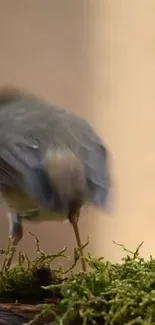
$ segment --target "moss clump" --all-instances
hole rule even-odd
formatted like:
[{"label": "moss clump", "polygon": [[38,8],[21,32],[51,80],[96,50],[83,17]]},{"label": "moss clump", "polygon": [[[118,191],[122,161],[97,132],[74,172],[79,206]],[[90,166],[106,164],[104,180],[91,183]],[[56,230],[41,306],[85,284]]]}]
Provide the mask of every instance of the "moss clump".
[{"label": "moss clump", "polygon": [[9,257],[12,253],[12,248],[10,244],[10,239],[8,246],[6,250],[1,249],[0,253],[4,256],[4,260],[2,265],[0,269],[0,301],[5,301],[16,300],[27,302],[38,302],[44,300],[45,298],[52,297],[52,292],[46,292],[42,287],[43,285],[46,286],[52,283],[56,284],[62,282],[63,278],[63,273],[61,269],[55,270],[51,270],[51,263],[57,258],[64,258],[68,257],[65,254],[66,249],[64,249],[55,255],[51,254],[46,254],[40,249],[39,241],[37,237],[31,233],[35,237],[36,245],[36,257],[34,260],[30,260],[27,255],[21,252],[16,253],[18,258],[18,263],[9,269],[7,266],[7,262]]},{"label": "moss clump", "polygon": [[89,273],[85,274],[81,273],[75,274],[73,273],[70,278],[59,285],[48,287],[48,291],[55,287],[59,288],[61,294],[63,298],[60,300],[57,307],[60,311],[60,315],[56,317],[55,324],[71,324],[74,320],[78,320],[77,324],[83,324],[81,325],[91,324],[122,325],[127,324],[131,325],[136,324],[155,324],[155,260],[151,258],[149,261],[144,261],[144,259],[139,256],[139,250],[141,244],[135,252],[129,252],[122,246],[127,253],[127,257],[123,258],[122,264],[115,264],[107,262],[103,259],[97,259],[90,256],[86,258],[87,261],[93,270]]},{"label": "moss clump", "polygon": [[[40,249],[38,245],[39,241],[36,239],[39,255],[34,261],[28,261],[27,266],[28,272],[26,277],[23,263],[20,263],[9,271],[5,270],[4,264],[0,276],[0,297],[2,292],[10,292],[14,290],[24,292],[25,288],[32,285],[32,293],[34,288],[33,283],[37,283],[38,288],[44,293],[44,298],[48,295],[57,299],[55,303],[43,304],[41,313],[35,317],[37,319],[44,315],[51,315],[51,320],[50,324],[59,325],[76,324],[80,325],[95,324],[118,325],[129,325],[138,324],[151,325],[155,324],[155,260],[151,257],[147,262],[139,256],[139,250],[141,245],[137,248],[135,252],[131,252],[122,247],[126,251],[126,255],[121,264],[114,264],[106,261],[102,258],[98,259],[89,255],[85,258],[88,264],[91,268],[91,272],[83,273],[81,272],[77,273],[72,270],[70,275],[66,279],[66,274],[62,269],[55,270],[53,280],[51,271],[48,281],[51,284],[45,283],[41,289],[42,284],[37,282],[38,276],[38,272],[49,268],[52,258],[59,256],[66,257],[63,251],[52,257],[52,255],[45,255]],[[2,272],[5,277],[4,283],[2,280]],[[78,254],[76,254],[75,263],[78,259]],[[29,323],[34,325],[34,319]]]}]

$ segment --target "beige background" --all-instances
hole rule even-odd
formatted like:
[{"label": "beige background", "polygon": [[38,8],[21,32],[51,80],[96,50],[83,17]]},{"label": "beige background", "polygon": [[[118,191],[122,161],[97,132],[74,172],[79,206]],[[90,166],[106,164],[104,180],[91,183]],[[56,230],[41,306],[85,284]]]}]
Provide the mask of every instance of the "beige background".
[{"label": "beige background", "polygon": [[[9,83],[26,88],[37,94],[42,95],[56,104],[67,108],[85,117],[92,123],[109,147],[113,158],[113,171],[115,179],[115,206],[111,216],[90,213],[80,219],[80,228],[83,241],[85,241],[88,234],[92,235],[89,250],[94,254],[102,255],[114,261],[119,260],[122,254],[121,250],[112,243],[113,239],[133,249],[144,239],[144,244],[142,251],[145,257],[155,253],[155,88],[155,0],[32,0],[0,0],[0,84]],[[31,225],[25,224],[25,235],[20,246],[32,255],[34,251],[33,240],[28,233],[29,229],[39,236],[43,249],[54,252],[67,244],[70,254],[75,243],[73,232],[69,224],[48,223],[39,225]],[[7,240],[8,228],[6,216],[2,212],[0,223],[0,246],[4,246]]]}]

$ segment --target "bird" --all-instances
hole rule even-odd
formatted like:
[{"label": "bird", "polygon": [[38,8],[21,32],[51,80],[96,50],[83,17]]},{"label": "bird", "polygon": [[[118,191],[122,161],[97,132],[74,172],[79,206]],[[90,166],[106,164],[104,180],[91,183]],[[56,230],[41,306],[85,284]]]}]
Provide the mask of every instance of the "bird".
[{"label": "bird", "polygon": [[[5,85],[0,87],[0,200],[4,207],[8,216],[9,224],[9,229],[14,253],[23,236],[23,221],[28,220],[36,223],[49,220],[54,221],[58,221],[69,220],[73,227],[77,244],[79,248],[82,266],[82,270],[86,273],[86,263],[83,254],[79,229],[78,224],[79,217],[82,206],[86,203],[93,206],[105,209],[109,195],[110,185],[109,151],[92,126],[82,117],[78,116],[68,110],[53,105],[47,100],[24,89],[8,85]],[[13,257],[13,253],[8,262],[8,267],[10,267]]]}]

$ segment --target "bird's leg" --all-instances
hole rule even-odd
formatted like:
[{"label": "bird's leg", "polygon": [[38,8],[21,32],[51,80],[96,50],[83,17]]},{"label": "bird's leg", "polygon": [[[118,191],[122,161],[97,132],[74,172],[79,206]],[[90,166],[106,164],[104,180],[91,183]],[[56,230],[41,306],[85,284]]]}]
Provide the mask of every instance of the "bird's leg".
[{"label": "bird's leg", "polygon": [[7,263],[7,267],[10,268],[14,255],[16,248],[20,240],[22,239],[23,235],[23,229],[21,219],[18,214],[12,213],[8,213],[9,224],[10,228],[10,235],[12,239],[12,249],[9,257]]},{"label": "bird's leg", "polygon": [[85,273],[86,271],[86,263],[85,263],[83,251],[81,247],[82,247],[80,236],[78,225],[79,216],[80,212],[79,211],[75,214],[71,213],[69,215],[69,220],[73,227],[77,243],[78,247],[80,251],[81,259],[82,268]]}]

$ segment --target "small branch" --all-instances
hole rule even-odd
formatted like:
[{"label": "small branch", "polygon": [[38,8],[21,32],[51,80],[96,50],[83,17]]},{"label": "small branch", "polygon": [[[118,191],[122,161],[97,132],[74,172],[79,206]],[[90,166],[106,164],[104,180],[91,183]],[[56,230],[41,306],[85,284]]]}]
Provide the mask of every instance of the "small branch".
[{"label": "small branch", "polygon": [[139,251],[144,242],[142,241],[136,249],[137,250],[133,251],[126,249],[126,247],[122,244],[118,243],[113,240],[113,243],[118,246],[122,248],[123,248],[123,249],[125,252],[130,254],[134,256],[133,257],[134,261],[137,257],[138,259],[139,253]]}]

